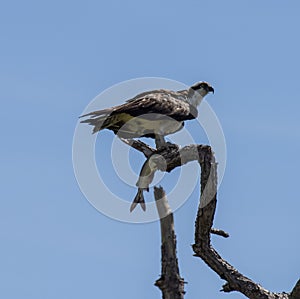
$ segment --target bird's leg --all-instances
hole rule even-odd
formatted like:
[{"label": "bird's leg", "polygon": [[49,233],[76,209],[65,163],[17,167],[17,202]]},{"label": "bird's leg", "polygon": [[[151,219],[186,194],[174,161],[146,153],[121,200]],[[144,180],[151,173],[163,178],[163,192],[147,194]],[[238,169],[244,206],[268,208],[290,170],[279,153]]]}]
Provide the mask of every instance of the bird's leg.
[{"label": "bird's leg", "polygon": [[156,148],[158,149],[166,145],[166,142],[163,135],[160,135],[156,134],[155,136],[155,140]]},{"label": "bird's leg", "polygon": [[157,150],[163,147],[170,147],[174,146],[174,144],[170,142],[165,141],[164,137],[165,136],[156,134],[155,136],[155,140],[156,148]]}]

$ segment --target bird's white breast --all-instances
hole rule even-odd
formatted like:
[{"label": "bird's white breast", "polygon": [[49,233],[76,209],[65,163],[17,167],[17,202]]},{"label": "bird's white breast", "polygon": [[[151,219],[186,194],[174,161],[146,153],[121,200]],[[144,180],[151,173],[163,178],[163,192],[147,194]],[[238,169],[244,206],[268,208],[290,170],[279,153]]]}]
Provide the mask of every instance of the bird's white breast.
[{"label": "bird's white breast", "polygon": [[134,132],[138,135],[141,136],[145,134],[153,133],[159,135],[163,135],[163,136],[174,133],[181,129],[183,125],[183,122],[180,122],[173,119],[169,117],[161,117],[160,115],[160,119],[153,119],[138,117],[133,118],[129,121],[121,128],[121,131]]}]

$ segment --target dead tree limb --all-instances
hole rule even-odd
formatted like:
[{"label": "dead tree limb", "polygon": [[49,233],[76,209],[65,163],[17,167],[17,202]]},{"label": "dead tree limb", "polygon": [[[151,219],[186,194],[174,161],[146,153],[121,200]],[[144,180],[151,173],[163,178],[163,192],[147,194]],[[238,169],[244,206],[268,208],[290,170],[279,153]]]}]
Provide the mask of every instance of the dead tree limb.
[{"label": "dead tree limb", "polygon": [[291,293],[289,297],[289,299],[300,299],[300,279],[299,279],[296,284]]},{"label": "dead tree limb", "polygon": [[[158,170],[170,172],[175,168],[179,167],[191,161],[198,161],[201,168],[201,191],[200,200],[195,225],[195,243],[193,246],[195,256],[199,257],[215,272],[227,282],[223,286],[222,291],[227,292],[237,291],[243,294],[250,299],[300,299],[300,279],[296,284],[291,293],[274,293],[267,290],[247,277],[240,273],[231,265],[220,256],[211,244],[211,232],[226,237],[227,233],[223,231],[212,228],[217,202],[217,164],[215,161],[214,154],[209,146],[197,145],[192,145],[186,146],[180,149],[177,145],[168,145],[168,147],[162,147],[151,153],[148,157],[142,168],[137,186],[139,187],[139,192],[149,188],[149,184],[153,181],[154,173]],[[140,149],[141,153],[144,150]]]},{"label": "dead tree limb", "polygon": [[199,206],[195,226],[195,244],[192,246],[196,256],[200,257],[205,263],[223,279],[227,281],[222,290],[223,292],[239,291],[247,297],[251,299],[291,299],[287,293],[272,293],[250,279],[238,272],[237,270],[221,257],[211,245],[210,234],[214,218],[217,200],[217,165],[214,156],[212,152],[208,152],[203,160],[199,161],[201,168],[201,193]]},{"label": "dead tree limb", "polygon": [[124,143],[141,152],[145,155],[146,159],[147,158],[152,155],[155,151],[155,149],[154,149],[148,145],[143,142],[139,140],[129,139],[121,138],[120,136],[120,140]]},{"label": "dead tree limb", "polygon": [[154,187],[154,193],[156,204],[160,219],[161,237],[161,277],[154,283],[162,292],[164,299],[183,299],[185,294],[184,289],[184,279],[180,277],[177,257],[176,252],[176,237],[174,227],[174,221],[173,214],[171,210],[166,197],[165,192],[162,187]]}]

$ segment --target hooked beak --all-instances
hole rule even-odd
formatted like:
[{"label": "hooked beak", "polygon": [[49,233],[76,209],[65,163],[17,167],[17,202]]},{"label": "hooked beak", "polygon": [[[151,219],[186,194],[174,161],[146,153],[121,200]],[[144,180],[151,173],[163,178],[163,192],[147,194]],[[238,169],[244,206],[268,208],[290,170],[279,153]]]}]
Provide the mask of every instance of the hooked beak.
[{"label": "hooked beak", "polygon": [[208,92],[212,92],[214,95],[214,88],[210,86],[209,85]]}]

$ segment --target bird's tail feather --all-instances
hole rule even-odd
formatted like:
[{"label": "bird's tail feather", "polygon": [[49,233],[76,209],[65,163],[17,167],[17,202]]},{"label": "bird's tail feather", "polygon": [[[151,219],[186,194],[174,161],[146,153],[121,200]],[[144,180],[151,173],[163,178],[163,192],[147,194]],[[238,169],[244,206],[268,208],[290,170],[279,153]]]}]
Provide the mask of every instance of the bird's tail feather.
[{"label": "bird's tail feather", "polygon": [[110,113],[114,110],[111,108],[106,108],[108,109],[99,110],[88,113],[80,116],[79,118],[81,118],[89,116],[92,118],[94,118],[100,116],[106,116],[110,115]]},{"label": "bird's tail feather", "polygon": [[112,111],[112,110],[110,107],[109,109],[105,109],[91,112],[87,114],[80,116],[80,118],[87,117],[89,116],[89,118],[81,121],[81,123],[86,123],[90,125],[94,126],[93,131],[93,133],[95,133],[105,128],[106,128],[106,120],[109,118]]}]

